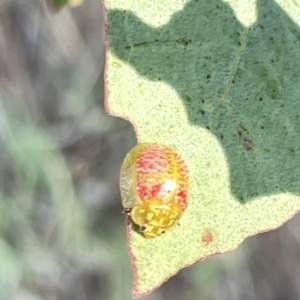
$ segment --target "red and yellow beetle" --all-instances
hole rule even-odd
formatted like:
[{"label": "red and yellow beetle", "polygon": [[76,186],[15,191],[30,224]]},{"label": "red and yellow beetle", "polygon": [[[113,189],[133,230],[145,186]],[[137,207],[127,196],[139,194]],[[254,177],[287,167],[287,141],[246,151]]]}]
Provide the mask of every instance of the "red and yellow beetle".
[{"label": "red and yellow beetle", "polygon": [[122,203],[126,212],[130,214],[132,222],[139,226],[139,231],[143,233],[145,237],[152,238],[160,235],[177,223],[187,206],[187,201],[189,182],[189,176],[187,167],[180,155],[168,146],[156,143],[141,143],[134,147],[126,156],[121,169],[120,178],[120,184]]}]

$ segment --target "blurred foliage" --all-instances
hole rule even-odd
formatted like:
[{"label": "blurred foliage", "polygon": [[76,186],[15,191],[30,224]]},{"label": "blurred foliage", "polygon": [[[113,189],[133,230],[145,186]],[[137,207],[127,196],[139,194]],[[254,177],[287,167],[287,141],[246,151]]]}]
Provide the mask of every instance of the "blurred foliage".
[{"label": "blurred foliage", "polygon": [[[103,109],[103,83],[104,49],[101,2],[97,0],[86,0],[84,5],[75,9],[65,8],[55,15],[49,13],[43,1],[29,0],[0,0],[0,199],[0,300],[103,300],[131,299],[132,275],[125,235],[125,218],[122,212],[118,183],[119,169],[126,152],[136,143],[132,127],[128,122],[108,116]],[[233,253],[211,258],[181,271],[155,292],[143,299],[165,300],[170,299],[257,299],[300,299],[298,280],[300,271],[298,256],[300,239],[298,228],[300,220],[298,216],[277,231],[249,239]]]},{"label": "blurred foliage", "polygon": [[47,4],[50,11],[53,11],[61,9],[64,5],[70,5],[71,7],[75,7],[81,5],[85,1],[83,0],[45,0]]}]

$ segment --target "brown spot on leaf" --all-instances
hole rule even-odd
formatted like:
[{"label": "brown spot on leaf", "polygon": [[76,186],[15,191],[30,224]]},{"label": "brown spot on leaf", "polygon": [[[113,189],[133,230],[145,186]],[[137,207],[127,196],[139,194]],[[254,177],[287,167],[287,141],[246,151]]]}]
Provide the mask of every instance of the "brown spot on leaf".
[{"label": "brown spot on leaf", "polygon": [[206,245],[207,246],[213,241],[214,237],[213,233],[208,229],[207,228],[202,236],[202,243]]}]

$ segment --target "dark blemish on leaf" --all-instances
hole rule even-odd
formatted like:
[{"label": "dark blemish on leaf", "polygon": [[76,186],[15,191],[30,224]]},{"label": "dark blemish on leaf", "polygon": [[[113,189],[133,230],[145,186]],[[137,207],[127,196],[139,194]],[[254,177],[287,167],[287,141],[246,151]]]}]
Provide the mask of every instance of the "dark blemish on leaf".
[{"label": "dark blemish on leaf", "polygon": [[263,97],[261,97],[260,96],[259,101],[263,101]]},{"label": "dark blemish on leaf", "polygon": [[206,245],[206,246],[210,244],[213,241],[214,237],[214,236],[211,230],[208,229],[207,228],[202,236],[202,240],[201,238],[202,243]]},{"label": "dark blemish on leaf", "polygon": [[186,96],[186,101],[190,102],[191,101],[191,97],[190,96]]},{"label": "dark blemish on leaf", "polygon": [[264,126],[261,125],[260,128],[263,129],[264,129]]},{"label": "dark blemish on leaf", "polygon": [[241,124],[239,124],[239,126],[243,131],[248,132],[248,129],[246,128]]},{"label": "dark blemish on leaf", "polygon": [[142,42],[140,43],[127,46],[126,45],[126,49],[129,49],[141,46],[146,45],[149,43],[147,42]]},{"label": "dark blemish on leaf", "polygon": [[161,77],[158,77],[158,80],[161,81]]},{"label": "dark blemish on leaf", "polygon": [[284,107],[284,104],[281,104],[280,107]]},{"label": "dark blemish on leaf", "polygon": [[220,134],[220,138],[223,139],[224,137],[224,135],[222,134]]},{"label": "dark blemish on leaf", "polygon": [[210,127],[208,126],[205,127],[209,130],[210,130]]},{"label": "dark blemish on leaf", "polygon": [[247,98],[249,97],[245,98],[246,102],[249,98]]},{"label": "dark blemish on leaf", "polygon": [[209,74],[205,77],[208,79],[212,78],[211,77],[211,75]]},{"label": "dark blemish on leaf", "polygon": [[274,63],[274,59],[271,59],[271,63]]},{"label": "dark blemish on leaf", "polygon": [[264,29],[264,26],[263,25],[259,25],[260,28],[263,29]]},{"label": "dark blemish on leaf", "polygon": [[235,82],[234,78],[232,81],[233,85]]},{"label": "dark blemish on leaf", "polygon": [[199,112],[203,115],[205,114],[205,111],[202,109],[201,108]]},{"label": "dark blemish on leaf", "polygon": [[244,144],[247,149],[248,150],[252,150],[253,148],[253,146],[252,141],[247,138],[244,138]]},{"label": "dark blemish on leaf", "polygon": [[205,100],[203,99],[200,101],[203,103],[205,103]]},{"label": "dark blemish on leaf", "polygon": [[252,150],[253,148],[253,144],[251,140],[246,137],[244,137],[244,133],[248,133],[249,135],[249,131],[245,127],[240,124],[239,123],[239,127],[237,129],[237,133],[239,137],[239,138],[243,138],[243,142],[245,147],[246,147],[247,150]]},{"label": "dark blemish on leaf", "polygon": [[217,6],[215,7],[219,9],[221,7],[219,5],[215,5]]},{"label": "dark blemish on leaf", "polygon": [[238,42],[238,45],[241,46],[241,42]]}]

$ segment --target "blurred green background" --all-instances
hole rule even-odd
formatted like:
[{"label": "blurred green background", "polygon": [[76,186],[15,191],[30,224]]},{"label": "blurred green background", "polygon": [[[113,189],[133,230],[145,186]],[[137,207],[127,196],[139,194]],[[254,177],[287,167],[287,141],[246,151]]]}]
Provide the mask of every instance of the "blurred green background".
[{"label": "blurred green background", "polygon": [[[131,300],[132,274],[125,233],[125,217],[122,211],[118,183],[119,170],[123,159],[128,150],[135,145],[136,139],[131,124],[123,120],[108,116],[104,110],[103,79],[104,66],[103,13],[100,0],[86,0],[83,6],[71,9],[66,7],[56,14],[50,14],[43,0],[0,0],[0,210],[0,300],[99,300]],[[143,300],[194,299],[214,300],[255,299],[269,300],[300,299],[300,215],[296,217],[278,230],[247,239],[235,252],[209,258],[181,271]]]}]

